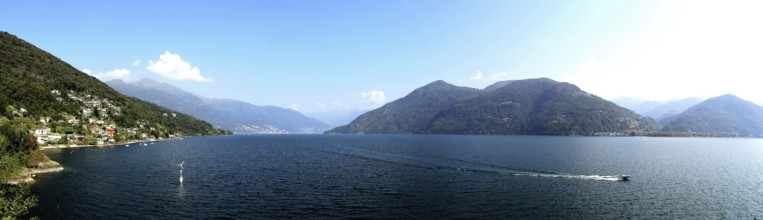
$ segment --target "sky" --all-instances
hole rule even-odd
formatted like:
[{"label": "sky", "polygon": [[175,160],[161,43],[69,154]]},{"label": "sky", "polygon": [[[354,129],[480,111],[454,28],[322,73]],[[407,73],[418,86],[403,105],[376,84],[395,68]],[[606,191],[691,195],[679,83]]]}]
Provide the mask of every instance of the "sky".
[{"label": "sky", "polygon": [[413,90],[436,80],[444,80],[454,85],[481,88],[498,81],[545,77],[578,85],[581,89],[604,98],[631,97],[660,101],[690,97],[708,98],[730,93],[759,104],[763,104],[763,24],[763,1],[644,1],[613,0],[609,1],[405,0],[326,1],[322,0],[222,1],[27,1],[5,0],[0,18],[0,31],[7,31],[62,59],[75,67],[104,81],[119,79],[130,82],[146,78],[168,83],[201,96],[239,99],[253,104],[285,107],[308,113],[372,109],[405,96]]}]

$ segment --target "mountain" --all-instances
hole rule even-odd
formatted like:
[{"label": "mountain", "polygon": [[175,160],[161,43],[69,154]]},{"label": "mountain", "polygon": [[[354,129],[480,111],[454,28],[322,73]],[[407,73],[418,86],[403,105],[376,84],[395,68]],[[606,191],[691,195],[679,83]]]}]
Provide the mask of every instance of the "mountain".
[{"label": "mountain", "polygon": [[[5,111],[4,117],[0,116],[0,120],[6,119],[19,128],[27,127],[29,129],[46,126],[53,127],[52,132],[60,130],[68,134],[77,133],[89,136],[108,128],[114,130],[108,135],[114,138],[130,138],[143,133],[158,137],[166,137],[179,133],[186,135],[212,135],[226,133],[213,128],[210,124],[187,115],[127,96],[121,94],[97,79],[80,71],[58,58],[7,32],[0,32],[0,92],[0,105]],[[113,135],[117,130],[119,135]]]},{"label": "mountain", "polygon": [[353,110],[342,110],[334,111],[318,112],[308,113],[307,116],[317,119],[333,127],[350,123],[353,120],[369,110],[351,109]]},{"label": "mountain", "polygon": [[503,81],[497,82],[486,87],[484,90],[489,91],[493,91],[503,87],[509,84],[515,81],[513,80],[506,80],[508,81]]},{"label": "mountain", "polygon": [[[650,101],[636,97],[619,97],[609,100],[612,102],[622,107],[624,107],[638,113],[641,109],[643,114],[643,111],[646,106],[638,107],[641,105],[646,103]],[[646,111],[650,110],[652,109],[646,109]]]},{"label": "mountain", "polygon": [[249,132],[256,131],[260,128],[266,128],[282,130],[291,133],[321,133],[329,128],[328,125],[313,118],[308,117],[296,111],[290,109],[272,106],[260,106],[254,105],[241,101],[230,99],[207,99],[209,106],[224,113],[229,116],[239,120],[237,127],[233,131]]},{"label": "mountain", "polygon": [[661,123],[667,124],[663,127],[662,131],[667,132],[682,132],[705,133],[742,136],[763,137],[763,107],[737,97],[733,95],[728,94],[721,96],[709,99],[692,107],[680,114],[664,119]]},{"label": "mountain", "polygon": [[681,113],[690,107],[703,101],[703,99],[692,97],[679,100],[659,101],[650,101],[634,97],[620,97],[610,100],[613,102],[621,106],[629,109],[638,114],[654,118],[658,121],[671,116]]},{"label": "mountain", "polygon": [[259,106],[236,100],[230,99],[203,98],[168,84],[155,81],[147,78],[131,83],[126,83],[120,80],[112,80],[106,83],[119,92],[174,110],[192,115],[210,122],[215,126],[238,133],[318,133],[330,128],[325,123],[309,117],[290,109],[271,106]]},{"label": "mountain", "polygon": [[645,113],[649,112],[661,106],[673,102],[669,101],[664,102],[660,101],[650,101],[635,97],[618,97],[620,98],[615,98],[611,100],[613,103],[631,110],[638,114],[645,115]]},{"label": "mountain", "polygon": [[417,89],[406,96],[360,116],[348,125],[337,127],[325,133],[412,133],[435,134],[528,134],[551,135],[591,135],[601,132],[643,132],[657,130],[657,124],[650,118],[645,118],[615,104],[580,90],[577,86],[567,83],[562,83],[544,78],[513,81],[509,83],[501,82],[482,90],[455,86],[442,81],[437,81]]},{"label": "mountain", "polygon": [[[704,100],[700,98],[693,97],[679,100],[667,101],[662,103],[658,106],[650,110],[645,112],[639,113],[645,116],[651,117],[658,121],[658,122],[665,118],[667,118],[679,114],[684,111],[693,106],[703,101]],[[666,124],[660,124],[664,126]]]},{"label": "mountain", "polygon": [[328,133],[424,133],[429,127],[431,122],[436,119],[440,112],[459,100],[464,98],[476,96],[480,91],[476,89],[463,87],[457,87],[440,80],[429,84],[414,91],[405,97],[387,104],[382,107],[364,114],[360,116],[347,125],[338,127],[328,131]]}]

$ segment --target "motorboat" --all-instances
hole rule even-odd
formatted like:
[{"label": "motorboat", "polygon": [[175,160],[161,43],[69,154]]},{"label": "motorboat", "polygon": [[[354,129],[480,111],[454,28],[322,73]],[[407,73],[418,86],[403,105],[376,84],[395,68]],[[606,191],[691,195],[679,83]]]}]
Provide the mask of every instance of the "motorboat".
[{"label": "motorboat", "polygon": [[619,178],[621,181],[629,181],[631,176],[629,175],[620,175]]}]

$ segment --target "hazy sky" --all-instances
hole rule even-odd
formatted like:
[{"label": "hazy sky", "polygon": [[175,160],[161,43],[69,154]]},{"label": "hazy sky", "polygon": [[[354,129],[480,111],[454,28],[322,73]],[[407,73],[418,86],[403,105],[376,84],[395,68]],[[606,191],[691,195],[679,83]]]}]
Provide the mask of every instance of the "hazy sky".
[{"label": "hazy sky", "polygon": [[439,79],[461,86],[482,88],[496,81],[544,77],[576,84],[584,90],[606,98],[633,96],[651,100],[664,100],[694,96],[706,98],[731,93],[760,104],[763,100],[763,13],[763,1],[574,1],[444,0],[422,1],[415,0],[275,1],[12,1],[3,1],[0,16],[0,29],[16,35],[59,57],[75,67],[107,81],[118,77],[128,82],[147,77],[169,83],[203,96],[240,99],[254,104],[291,107],[303,112],[313,112],[373,108],[402,97],[418,87]]}]

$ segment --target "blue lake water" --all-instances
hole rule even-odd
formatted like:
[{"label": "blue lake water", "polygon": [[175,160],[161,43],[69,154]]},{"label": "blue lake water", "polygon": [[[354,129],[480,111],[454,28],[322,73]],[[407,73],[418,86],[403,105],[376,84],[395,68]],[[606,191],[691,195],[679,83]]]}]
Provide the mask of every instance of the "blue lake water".
[{"label": "blue lake water", "polygon": [[[40,198],[40,205],[32,213],[46,219],[245,218],[496,218],[544,218],[589,219],[633,218],[646,219],[749,219],[763,217],[763,139],[604,137],[409,135],[238,135],[225,137],[204,137],[160,142],[146,146],[137,145],[95,148],[48,150],[47,154],[66,168],[63,172],[39,176],[32,189]],[[618,174],[630,174],[632,181],[615,181]],[[183,161],[184,183],[179,183],[179,165]]]}]

